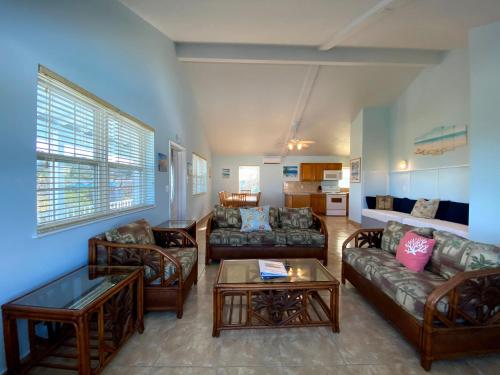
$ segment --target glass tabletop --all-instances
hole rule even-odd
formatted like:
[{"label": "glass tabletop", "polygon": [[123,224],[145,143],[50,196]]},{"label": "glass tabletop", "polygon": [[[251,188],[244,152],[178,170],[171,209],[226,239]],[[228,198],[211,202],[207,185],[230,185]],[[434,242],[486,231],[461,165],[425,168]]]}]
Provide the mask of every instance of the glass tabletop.
[{"label": "glass tabletop", "polygon": [[172,229],[185,229],[191,226],[196,223],[194,220],[169,220],[156,225],[155,227],[161,228]]},{"label": "glass tabletop", "polygon": [[288,273],[287,277],[270,278],[261,279],[258,260],[254,259],[246,260],[223,260],[217,283],[218,284],[252,284],[256,283],[260,284],[279,283],[321,282],[337,281],[317,259],[303,259],[277,260],[284,263]]},{"label": "glass tabletop", "polygon": [[16,305],[47,308],[77,310],[83,309],[138,269],[138,267],[109,267],[85,266],[70,273],[36,290],[9,303],[9,305]]}]

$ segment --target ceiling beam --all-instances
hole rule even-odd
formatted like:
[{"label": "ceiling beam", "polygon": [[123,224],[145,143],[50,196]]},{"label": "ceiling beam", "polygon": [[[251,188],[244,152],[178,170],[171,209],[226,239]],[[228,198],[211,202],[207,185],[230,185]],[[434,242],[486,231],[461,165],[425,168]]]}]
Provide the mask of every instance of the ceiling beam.
[{"label": "ceiling beam", "polygon": [[408,49],[374,48],[340,47],[327,51],[319,51],[317,47],[297,46],[252,45],[207,43],[176,43],[176,53],[179,60],[185,62],[224,63],[250,63],[308,65],[331,66],[337,65],[350,66],[394,66],[425,67],[438,64],[443,60],[444,51],[430,50]]},{"label": "ceiling beam", "polygon": [[321,44],[318,48],[323,51],[329,50],[335,47],[344,41],[352,35],[368,26],[370,24],[374,23],[396,7],[408,2],[408,0],[382,0],[364,13],[353,20],[343,28],[337,32],[327,40]]}]

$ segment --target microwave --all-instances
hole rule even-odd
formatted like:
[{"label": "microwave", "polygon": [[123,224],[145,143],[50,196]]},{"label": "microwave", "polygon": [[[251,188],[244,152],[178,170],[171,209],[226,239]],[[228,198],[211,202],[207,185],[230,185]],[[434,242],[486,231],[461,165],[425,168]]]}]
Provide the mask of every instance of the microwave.
[{"label": "microwave", "polygon": [[327,181],[331,181],[332,180],[337,181],[342,179],[342,170],[324,170],[323,175],[323,180]]}]

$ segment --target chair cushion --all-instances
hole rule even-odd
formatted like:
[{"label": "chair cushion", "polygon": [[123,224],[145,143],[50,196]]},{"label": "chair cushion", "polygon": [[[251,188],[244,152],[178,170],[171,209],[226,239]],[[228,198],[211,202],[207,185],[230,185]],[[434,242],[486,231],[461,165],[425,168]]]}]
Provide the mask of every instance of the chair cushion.
[{"label": "chair cushion", "polygon": [[432,228],[419,228],[404,224],[394,221],[389,221],[383,233],[382,237],[381,246],[382,250],[395,254],[398,246],[405,233],[411,230],[412,231],[420,235],[428,238],[432,238],[433,230]]},{"label": "chair cushion", "polygon": [[281,224],[282,229],[308,229],[312,227],[313,223],[312,210],[310,207],[302,208],[285,208],[279,207],[279,213]]},{"label": "chair cushion", "polygon": [[423,199],[418,199],[413,208],[411,212],[411,216],[422,218],[433,219],[436,215],[439,205],[439,199],[435,199],[429,200],[421,198]]},{"label": "chair cushion", "polygon": [[155,243],[154,236],[150,224],[146,220],[142,219],[110,230],[105,232],[106,241],[125,244],[133,244],[154,245]]},{"label": "chair cushion", "polygon": [[272,231],[256,231],[248,233],[248,245],[258,245],[279,246],[286,246],[286,237],[285,233],[287,233],[282,229],[276,229]]},{"label": "chair cushion", "polygon": [[[165,249],[167,253],[171,254],[178,259],[182,267],[182,274],[183,280],[186,280],[194,266],[197,260],[197,253],[196,248],[186,247],[182,248],[169,248]],[[167,279],[171,276],[176,272],[176,268],[174,264],[170,262],[168,262],[165,267],[165,279]]]},{"label": "chair cushion", "polygon": [[[393,255],[380,249],[368,248],[356,249],[358,248],[346,248],[343,253],[343,261],[349,264],[364,277],[370,281],[400,306],[419,320],[423,320],[425,302],[429,294],[436,288],[447,280],[442,277],[427,271],[417,273],[407,269],[397,261]],[[447,299],[443,298],[438,304],[438,311],[447,312]]]},{"label": "chair cushion", "polygon": [[214,209],[214,219],[216,223],[219,228],[236,228],[241,229],[241,217],[240,213],[239,208],[228,207],[224,207],[217,205]]},{"label": "chair cushion", "polygon": [[248,245],[248,233],[241,232],[239,228],[219,228],[215,229],[210,233],[209,242],[212,245],[242,246]]},{"label": "chair cushion", "polygon": [[269,206],[261,206],[263,207],[245,208],[240,208],[240,211],[242,223],[241,230],[242,232],[265,231],[271,231],[271,227],[269,223]]},{"label": "chair cushion", "polygon": [[285,229],[286,240],[286,244],[292,246],[316,246],[320,247],[325,245],[325,235],[314,229]]},{"label": "chair cushion", "polygon": [[471,241],[451,233],[443,231],[435,231],[434,236],[436,244],[431,260],[431,271],[438,274],[447,279],[451,278],[458,272],[488,268],[500,267],[500,247],[492,245]]}]

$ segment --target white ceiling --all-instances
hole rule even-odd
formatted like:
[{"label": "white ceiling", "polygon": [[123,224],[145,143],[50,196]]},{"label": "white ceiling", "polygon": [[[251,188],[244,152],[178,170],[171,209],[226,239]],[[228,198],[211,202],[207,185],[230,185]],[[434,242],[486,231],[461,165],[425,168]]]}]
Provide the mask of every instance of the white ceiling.
[{"label": "white ceiling", "polygon": [[[320,46],[382,0],[121,0],[125,5],[176,42],[185,42]],[[288,135],[294,112],[308,67],[304,65],[285,65],[183,62],[192,84],[200,115],[214,153],[231,155],[242,154],[280,154]],[[317,141],[310,148],[300,153],[308,155],[349,154],[349,127],[354,115],[364,106],[390,105],[422,70],[411,66],[353,66],[322,66],[314,85],[299,128],[298,137]],[[450,50],[467,46],[467,33],[470,28],[500,20],[500,0],[398,0],[396,8],[371,22],[342,39],[339,46]]]}]

